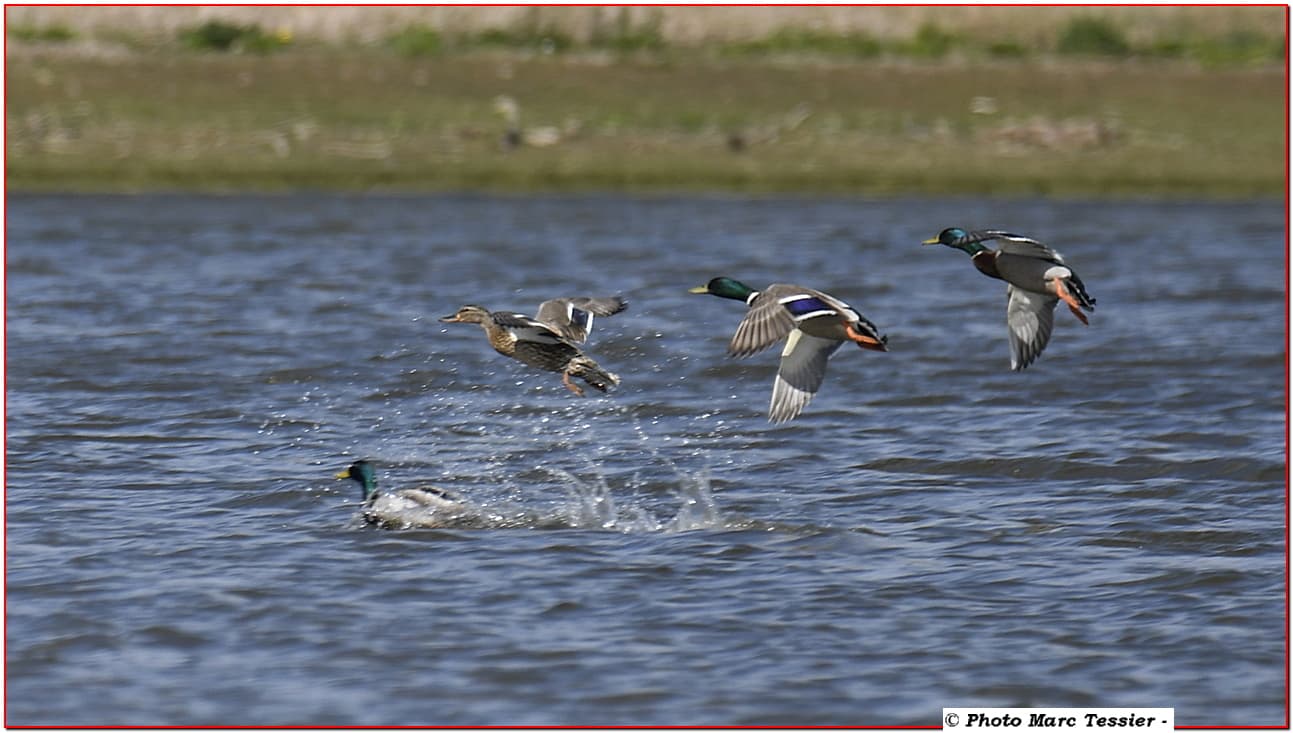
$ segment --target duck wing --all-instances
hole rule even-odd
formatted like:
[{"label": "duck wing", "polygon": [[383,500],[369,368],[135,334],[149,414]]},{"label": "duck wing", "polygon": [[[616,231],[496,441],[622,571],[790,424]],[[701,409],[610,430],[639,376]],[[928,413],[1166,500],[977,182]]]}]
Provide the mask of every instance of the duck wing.
[{"label": "duck wing", "polygon": [[749,302],[750,311],[738,326],[729,346],[729,355],[736,357],[746,357],[765,349],[786,336],[804,321],[823,316],[844,315],[855,321],[861,315],[846,303],[819,291],[791,284],[772,284],[764,290],[754,294]]},{"label": "duck wing", "polygon": [[998,250],[1004,253],[1044,260],[1058,264],[1064,264],[1063,258],[1059,253],[1040,242],[1028,237],[1000,230],[988,230],[981,233],[987,238],[994,239],[999,242]]},{"label": "duck wing", "polygon": [[592,329],[594,316],[610,316],[627,309],[627,302],[618,296],[593,298],[587,297],[574,297],[550,299],[540,304],[536,317],[537,320],[549,325],[564,337],[578,343],[584,342]]},{"label": "duck wing", "polygon": [[467,500],[462,495],[455,491],[435,486],[425,485],[396,492],[424,506],[435,507],[466,506]]},{"label": "duck wing", "polygon": [[796,324],[815,318],[838,315],[854,320],[861,318],[860,312],[849,304],[836,297],[818,290],[801,286],[784,284],[775,284],[770,286],[764,292],[773,296],[791,315]]},{"label": "duck wing", "polygon": [[1097,300],[1089,295],[1082,280],[1058,252],[1032,239],[1018,235],[993,230],[988,232],[1003,243],[999,248],[1003,253],[1035,258],[1062,266],[1066,272],[1054,273],[1063,279],[1071,286],[1069,290],[1074,296],[1079,306],[1088,310],[1093,310]]},{"label": "duck wing", "polygon": [[778,372],[775,379],[769,411],[769,421],[776,423],[784,422],[797,417],[816,393],[824,380],[828,359],[844,343],[837,340],[821,338],[809,335],[797,329],[792,329],[783,350]]},{"label": "duck wing", "polygon": [[762,292],[755,295],[749,303],[750,309],[739,324],[729,344],[728,352],[730,356],[741,358],[750,356],[767,348],[784,337],[795,328],[794,319],[771,292]]},{"label": "duck wing", "polygon": [[[1001,278],[1026,288],[1041,292],[1045,290],[1045,281],[1052,278],[1061,280],[1067,285],[1066,290],[1072,295],[1074,302],[1069,305],[1093,311],[1097,299],[1090,296],[1082,280],[1058,252],[1030,238],[990,229],[987,233],[1002,242],[994,265]],[[1043,263],[1058,266],[1053,268],[1043,267]]]},{"label": "duck wing", "polygon": [[1054,296],[1027,290],[1008,284],[1007,289],[1008,302],[1007,317],[1012,370],[1019,371],[1031,364],[1043,351],[1050,339],[1053,326],[1053,310],[1059,299]]},{"label": "duck wing", "polygon": [[568,343],[567,339],[554,327],[541,321],[517,313],[505,312],[494,312],[490,316],[495,324],[509,331],[520,341],[544,344]]}]

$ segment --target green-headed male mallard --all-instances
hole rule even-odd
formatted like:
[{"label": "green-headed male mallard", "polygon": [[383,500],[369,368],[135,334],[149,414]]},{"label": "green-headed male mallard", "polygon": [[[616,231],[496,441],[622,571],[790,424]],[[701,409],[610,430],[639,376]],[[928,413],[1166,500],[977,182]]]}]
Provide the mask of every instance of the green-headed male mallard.
[{"label": "green-headed male mallard", "polygon": [[592,298],[577,297],[553,299],[543,302],[534,318],[511,312],[491,312],[479,305],[464,305],[455,314],[439,319],[444,323],[476,323],[483,327],[493,348],[499,353],[540,369],[562,373],[563,384],[576,395],[583,396],[584,390],[570,380],[574,376],[603,392],[620,381],[617,376],[605,370],[581,351],[577,344],[585,341],[591,330],[594,316],[609,316],[623,311],[628,304],[620,297]]},{"label": "green-headed male mallard", "polygon": [[[1097,302],[1087,292],[1081,280],[1057,252],[1033,239],[1001,230],[968,231],[958,228],[947,228],[936,237],[924,241],[923,245],[942,244],[970,254],[976,268],[984,274],[1007,282],[1007,316],[1012,370],[1022,370],[1039,357],[1049,341],[1053,326],[1053,311],[1058,300],[1063,300],[1075,316],[1084,324],[1088,324],[1088,319],[1081,309],[1092,310]],[[982,243],[989,240],[1000,241],[999,250],[992,250]]]},{"label": "green-headed male mallard", "polygon": [[784,422],[797,417],[820,387],[824,379],[828,359],[844,342],[852,341],[862,348],[887,352],[887,338],[879,334],[877,328],[856,309],[839,299],[817,290],[789,284],[772,284],[760,292],[729,277],[716,277],[706,285],[690,289],[690,293],[707,294],[745,302],[750,309],[737,328],[728,348],[729,356],[741,358],[755,354],[783,338],[787,338],[775,381],[769,411],[769,421]]},{"label": "green-headed male mallard", "polygon": [[441,488],[429,486],[386,492],[378,491],[374,467],[368,460],[358,460],[335,476],[339,479],[352,479],[361,485],[363,501],[363,515],[367,522],[387,527],[441,527],[450,526],[464,519],[476,516],[477,510],[459,494]]}]

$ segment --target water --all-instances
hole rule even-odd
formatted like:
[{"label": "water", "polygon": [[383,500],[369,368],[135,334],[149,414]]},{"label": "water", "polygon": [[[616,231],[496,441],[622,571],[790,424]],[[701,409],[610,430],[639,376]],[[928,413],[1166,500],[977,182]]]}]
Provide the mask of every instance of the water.
[{"label": "water", "polygon": [[[7,723],[26,725],[796,724],[805,725],[938,725],[942,705],[1166,706],[1186,725],[1282,724],[1284,715],[1285,233],[1280,203],[1205,203],[561,197],[302,197],[10,197],[7,225]],[[890,354],[845,347],[833,358],[824,388],[798,421],[772,427],[765,419],[777,351],[736,362],[723,355],[743,305],[685,291],[717,274],[814,285],[852,301],[890,337]],[[1051,346],[1027,372],[1009,373],[1002,285],[980,276],[962,253],[917,244],[951,225],[1007,228],[1050,241],[1080,273],[1100,305],[1086,328],[1060,307]],[[492,352],[478,328],[436,322],[466,302],[527,312],[551,295],[616,293],[631,300],[628,312],[598,321],[588,351],[624,380],[613,397],[573,398],[554,374],[531,371]],[[387,488],[434,481],[501,513],[518,508],[536,521],[520,528],[381,531],[360,522],[357,486],[331,476],[359,456],[373,459]]]}]

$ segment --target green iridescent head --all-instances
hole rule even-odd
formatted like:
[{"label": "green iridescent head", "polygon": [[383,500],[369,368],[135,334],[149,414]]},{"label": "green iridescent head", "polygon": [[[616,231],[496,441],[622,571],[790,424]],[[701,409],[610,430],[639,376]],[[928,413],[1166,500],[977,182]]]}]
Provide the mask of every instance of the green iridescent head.
[{"label": "green iridescent head", "polygon": [[334,475],[339,479],[351,479],[360,484],[363,494],[363,500],[367,501],[376,492],[376,480],[374,467],[366,460],[360,460],[353,463],[345,470]]},{"label": "green iridescent head", "polygon": [[957,227],[943,229],[938,236],[930,239],[924,240],[921,244],[926,245],[942,244],[965,252],[972,255],[987,249],[981,242],[985,239],[976,232],[969,232]]},{"label": "green iridescent head", "polygon": [[689,289],[689,293],[700,294],[708,294],[735,300],[746,301],[751,294],[755,292],[754,289],[737,280],[727,277],[715,277],[705,285]]}]

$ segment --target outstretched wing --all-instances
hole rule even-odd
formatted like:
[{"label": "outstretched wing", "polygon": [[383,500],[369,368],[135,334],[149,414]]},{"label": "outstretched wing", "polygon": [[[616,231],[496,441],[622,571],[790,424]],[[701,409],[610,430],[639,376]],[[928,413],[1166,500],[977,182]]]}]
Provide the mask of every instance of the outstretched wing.
[{"label": "outstretched wing", "polygon": [[748,314],[738,327],[729,346],[729,354],[738,357],[749,356],[762,350],[784,337],[797,327],[812,319],[841,317],[850,322],[864,321],[860,313],[846,302],[820,291],[792,284],[773,284],[753,297]]},{"label": "outstretched wing", "polygon": [[566,343],[567,341],[557,330],[545,323],[520,314],[508,312],[494,312],[490,316],[496,324],[506,329],[516,336],[517,340],[543,344]]},{"label": "outstretched wing", "polygon": [[592,329],[594,316],[608,316],[616,314],[627,308],[627,302],[619,297],[602,297],[598,298],[578,297],[549,299],[540,304],[536,317],[538,321],[548,324],[565,338],[580,343],[584,342]]},{"label": "outstretched wing", "polygon": [[784,422],[797,417],[816,393],[824,380],[828,359],[840,346],[842,342],[808,335],[797,329],[792,329],[783,352],[775,381],[769,411],[769,421],[776,423]]},{"label": "outstretched wing", "polygon": [[729,344],[728,352],[730,356],[741,358],[760,352],[783,338],[795,328],[795,321],[792,315],[780,301],[772,286],[768,290],[755,294],[749,304],[749,310],[738,326]]},{"label": "outstretched wing", "polygon": [[1005,253],[1041,259],[1060,264],[1065,264],[1062,256],[1056,251],[1036,240],[1020,235],[1000,230],[988,230],[981,233],[986,238],[995,239],[1000,243],[998,249]]},{"label": "outstretched wing", "polygon": [[1028,291],[1008,284],[1007,289],[1008,300],[1007,317],[1012,370],[1019,371],[1031,364],[1044,350],[1051,336],[1053,325],[1053,310],[1059,299],[1054,296]]},{"label": "outstretched wing", "polygon": [[794,315],[796,323],[800,323],[806,319],[837,314],[846,317],[851,321],[862,318],[860,312],[855,308],[841,299],[818,290],[796,286],[779,286],[773,285],[773,289],[783,287],[795,291],[782,296],[780,300]]}]

